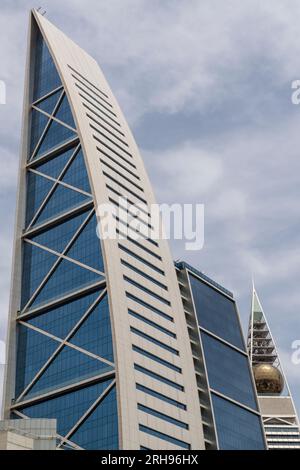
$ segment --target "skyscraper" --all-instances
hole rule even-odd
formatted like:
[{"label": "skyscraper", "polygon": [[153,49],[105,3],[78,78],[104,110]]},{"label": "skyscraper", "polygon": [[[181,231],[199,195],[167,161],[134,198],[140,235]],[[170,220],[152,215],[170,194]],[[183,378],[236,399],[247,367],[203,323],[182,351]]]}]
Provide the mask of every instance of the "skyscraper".
[{"label": "skyscraper", "polygon": [[258,450],[265,449],[265,439],[261,417],[258,405],[253,377],[240,323],[237,307],[232,293],[199,271],[183,262],[176,264],[178,278],[190,340],[194,364],[194,372],[196,376],[206,449],[236,450],[254,449]]},{"label": "skyscraper", "polygon": [[299,422],[293,400],[280,360],[279,355],[266,318],[256,291],[253,285],[252,296],[251,310],[248,334],[248,350],[253,369],[267,440],[268,449],[282,449],[289,448],[300,449],[300,437]]},{"label": "skyscraper", "polygon": [[123,240],[97,238],[98,207],[106,203],[117,206],[120,195],[132,204],[145,206],[139,226],[151,225],[149,209],[155,199],[134,139],[97,62],[36,11],[32,11],[30,16],[18,200],[11,295],[4,407],[4,417],[57,418],[58,448],[109,449],[202,449],[204,445],[198,394],[189,341],[177,279],[167,241],[136,237],[126,226],[126,221],[118,218],[117,231],[124,234]]}]

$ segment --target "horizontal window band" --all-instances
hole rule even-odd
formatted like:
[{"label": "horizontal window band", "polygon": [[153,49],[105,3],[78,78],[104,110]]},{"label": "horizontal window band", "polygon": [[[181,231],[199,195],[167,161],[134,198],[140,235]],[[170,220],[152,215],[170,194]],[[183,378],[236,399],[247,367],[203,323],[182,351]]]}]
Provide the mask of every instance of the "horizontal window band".
[{"label": "horizontal window band", "polygon": [[182,428],[188,430],[189,428],[188,424],[167,415],[142,404],[138,403],[137,406],[138,410],[146,413],[163,420],[174,425]]},{"label": "horizontal window band", "polygon": [[176,334],[165,328],[153,321],[148,319],[145,317],[136,312],[131,309],[128,309],[128,313],[133,317],[155,328],[161,332],[173,338],[176,338]]},{"label": "horizontal window band", "polygon": [[[98,111],[109,119],[117,125],[121,127],[120,123],[115,119],[107,113],[102,109],[97,106],[96,104],[91,101],[85,96],[81,93],[79,93],[79,96],[84,100],[97,109]],[[84,102],[81,103],[84,105]]]},{"label": "horizontal window band", "polygon": [[[130,199],[123,195],[118,191],[112,187],[110,185],[106,184],[107,189],[108,189],[116,195],[120,197],[121,198],[126,199],[130,205],[135,206],[137,206],[141,212],[142,212],[146,215],[151,218],[151,214],[146,210],[147,208],[148,207],[144,204],[143,203],[143,207],[138,203],[137,204],[133,203]],[[143,208],[144,206],[145,208],[144,210]]]},{"label": "horizontal window band", "polygon": [[127,282],[151,296],[155,298],[157,300],[169,306],[171,306],[171,305],[170,301],[167,300],[149,289],[141,284],[125,275],[123,275],[123,279]]},{"label": "horizontal window band", "polygon": [[[132,154],[124,149],[120,145],[115,142],[110,138],[104,134],[104,133],[100,131],[91,124],[90,123],[90,127],[97,132],[104,138],[109,141],[109,142],[115,146],[120,150],[130,157],[133,158]],[[93,137],[97,140],[98,140],[97,136],[93,135]]]},{"label": "horizontal window band", "polygon": [[93,93],[100,99],[105,103],[111,108],[113,108],[112,104],[106,99],[105,98],[95,91],[89,86],[77,77],[76,76],[72,74],[73,78],[75,78],[75,80],[85,87],[92,93]]},{"label": "horizontal window band", "polygon": [[181,385],[177,383],[146,368],[135,363],[134,365],[134,369],[139,372],[143,373],[146,375],[174,388],[183,392],[185,388]]},{"label": "horizontal window band", "polygon": [[174,318],[169,315],[156,308],[144,301],[140,299],[134,295],[128,292],[126,292],[126,297],[136,302],[146,308],[150,310],[160,316],[172,322],[174,322]]},{"label": "horizontal window band", "polygon": [[[103,152],[100,151],[102,155],[108,158],[110,162],[112,162],[116,165],[121,168],[136,179],[140,180],[140,177],[135,173],[129,169],[121,163],[115,159],[111,156],[108,155]],[[106,165],[114,171],[115,171],[115,167],[110,166],[107,162],[100,157],[100,161],[104,164]],[[121,176],[123,176],[122,174]]]},{"label": "horizontal window band", "polygon": [[185,410],[187,409],[186,405],[163,394],[147,387],[138,383],[136,383],[136,389],[146,394],[150,395],[176,407],[180,409]]},{"label": "horizontal window band", "polygon": [[103,169],[103,175],[110,179],[112,181],[120,187],[122,188],[135,197],[142,202],[146,204],[147,204],[147,201],[139,196],[134,191],[130,189],[122,183],[117,180],[105,171]]},{"label": "horizontal window band", "polygon": [[176,366],[168,361],[165,360],[156,355],[149,352],[135,345],[132,345],[132,350],[137,353],[142,355],[176,372],[180,374],[182,373],[182,369],[180,367]]},{"label": "horizontal window band", "polygon": [[[103,129],[127,147],[129,147],[128,143],[124,140],[118,136],[110,129],[109,129],[102,124],[102,122],[97,121],[94,117],[87,113],[87,117],[95,123],[95,124]],[[97,128],[93,127],[90,123],[90,127],[97,131]],[[117,131],[119,132],[118,129]]]},{"label": "horizontal window band", "polygon": [[79,76],[88,83],[94,88],[97,90],[107,98],[109,98],[109,96],[105,93],[98,87],[95,85],[74,68],[68,64],[68,67]]},{"label": "horizontal window band", "polygon": [[94,96],[89,93],[88,91],[83,88],[77,83],[75,83],[75,86],[90,98],[95,101],[98,105],[104,108],[104,109],[115,117],[117,117],[117,115],[110,109],[106,106]]},{"label": "horizontal window band", "polygon": [[120,249],[126,253],[139,261],[155,271],[164,276],[165,275],[164,271],[158,268],[154,265],[140,256],[133,252],[131,250],[124,246],[119,243],[118,245]]},{"label": "horizontal window band", "polygon": [[[103,122],[111,128],[116,132],[124,137],[125,137],[125,134],[119,129],[112,124],[113,123],[105,119],[102,115],[98,114],[95,110],[91,108],[84,102],[82,102],[83,106],[90,112]],[[91,120],[92,118],[87,112],[86,114]],[[102,114],[104,115],[103,111]],[[111,121],[113,121],[112,118]],[[118,124],[119,126],[121,125],[119,124]],[[97,122],[96,120],[95,122]]]},{"label": "horizontal window band", "polygon": [[190,450],[191,448],[190,444],[163,433],[148,427],[140,424],[139,426],[139,430],[143,432],[171,443],[177,445],[177,446],[185,449]]},{"label": "horizontal window band", "polygon": [[[144,189],[131,180],[121,172],[117,170],[114,166],[112,166],[104,160],[101,157],[99,161],[112,171],[119,176],[124,179],[129,183],[142,192],[144,192]],[[140,179],[139,177],[136,178]]]},{"label": "horizontal window band", "polygon": [[[146,241],[147,241],[157,247],[159,246],[157,242],[154,240],[146,236],[140,231],[138,230],[134,227],[132,227],[127,223],[121,219],[117,216],[114,215],[115,220],[120,224],[124,226],[133,232],[139,235],[139,237]],[[124,234],[122,235],[127,237],[126,238],[129,236]]]},{"label": "horizontal window band", "polygon": [[101,145],[107,148],[114,156],[114,157],[113,157],[104,151],[103,148],[96,146],[97,149],[100,153],[108,158],[112,159],[115,157],[117,157],[130,166],[134,169],[136,169],[136,165],[127,159],[128,158],[121,155],[104,142],[99,139],[98,138],[98,142],[102,144]]},{"label": "horizontal window band", "polygon": [[[131,205],[128,199],[125,201],[129,203],[129,208],[128,206],[126,207],[116,201],[110,197],[109,196],[109,201],[116,206],[127,212],[130,216],[137,220],[144,225],[153,230],[153,226],[149,223],[142,219],[137,215],[134,213],[130,211]],[[135,207],[140,211],[139,207],[137,206],[133,206]]]},{"label": "horizontal window band", "polygon": [[161,288],[165,290],[168,290],[167,286],[166,286],[160,282],[144,272],[132,265],[126,261],[122,259],[121,260],[121,264],[125,266],[146,279],[152,282]]},{"label": "horizontal window band", "polygon": [[179,356],[179,352],[175,349],[154,338],[143,332],[134,327],[131,326],[130,328],[131,332],[151,342],[177,356]]},{"label": "horizontal window band", "polygon": [[[118,234],[122,236],[129,241],[149,254],[159,260],[162,261],[162,258],[151,250],[146,247],[140,243],[136,240],[129,236],[130,235],[125,234],[117,228],[116,231]],[[149,238],[144,240],[148,240],[149,242]]]}]

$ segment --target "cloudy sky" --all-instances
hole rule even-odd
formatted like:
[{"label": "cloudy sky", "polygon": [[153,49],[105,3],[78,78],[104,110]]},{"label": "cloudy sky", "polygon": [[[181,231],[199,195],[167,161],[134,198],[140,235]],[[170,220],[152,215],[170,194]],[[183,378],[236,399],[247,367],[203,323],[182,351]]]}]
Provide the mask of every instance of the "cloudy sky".
[{"label": "cloudy sky", "polygon": [[[233,291],[237,298],[244,328],[248,322],[252,275],[280,351],[295,400],[300,411],[300,365],[291,363],[292,342],[300,338],[300,265],[299,206],[300,152],[299,143],[300,107],[291,103],[291,82],[300,78],[299,0],[242,0],[120,0],[64,1],[52,0],[42,2],[47,17],[98,60],[121,106],[137,140],[159,202],[205,203],[205,246],[200,252],[185,251],[183,242],[172,242],[173,257],[186,260]],[[0,128],[1,164],[0,180],[1,202],[0,341],[5,339],[14,216],[28,13],[33,1],[12,1],[1,0],[0,29],[2,33],[0,79],[5,81],[7,88],[7,105],[0,105]]]}]

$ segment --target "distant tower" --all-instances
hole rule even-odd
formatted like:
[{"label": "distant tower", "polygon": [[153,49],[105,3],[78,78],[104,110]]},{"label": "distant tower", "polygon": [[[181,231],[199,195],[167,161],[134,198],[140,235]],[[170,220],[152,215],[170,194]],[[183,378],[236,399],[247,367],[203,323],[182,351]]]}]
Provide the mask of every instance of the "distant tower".
[{"label": "distant tower", "polygon": [[283,370],[281,366],[278,352],[263,310],[254,286],[253,284],[251,310],[248,335],[248,350],[253,369],[254,376],[267,439],[268,449],[274,449],[293,448],[300,449],[300,440],[299,423],[296,410],[293,401]]}]

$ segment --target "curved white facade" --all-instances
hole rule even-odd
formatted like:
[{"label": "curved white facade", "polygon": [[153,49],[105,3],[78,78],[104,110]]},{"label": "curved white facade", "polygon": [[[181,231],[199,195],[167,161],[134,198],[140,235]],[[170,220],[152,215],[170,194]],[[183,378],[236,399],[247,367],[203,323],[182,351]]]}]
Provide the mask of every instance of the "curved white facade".
[{"label": "curved white facade", "polygon": [[[186,448],[197,449],[204,448],[202,424],[193,361],[184,312],[174,267],[167,241],[161,238],[154,244],[145,239],[139,238],[138,245],[129,239],[101,239],[111,320],[116,373],[115,377],[117,390],[119,441],[119,449],[180,449],[176,442],[188,444]],[[96,61],[40,14],[33,10],[29,27],[32,35],[36,23],[47,45],[60,77],[72,111],[88,174],[96,212],[98,206],[122,196],[136,205],[144,201],[149,208],[156,201],[135,141],[117,102]],[[21,239],[23,226],[26,186],[25,182],[27,147],[30,72],[31,68],[29,53],[25,91],[24,116],[20,178],[20,192],[17,219],[11,303],[5,405],[5,417],[9,415],[15,379],[16,349],[15,335],[17,310],[19,310],[21,283]],[[183,405],[178,407],[136,388],[136,383]],[[170,418],[169,422],[144,411],[149,409]],[[164,378],[164,382],[150,376],[152,372]],[[139,314],[145,321],[128,313],[128,309]],[[171,437],[171,441],[160,439],[159,434]],[[145,428],[156,431],[152,434],[144,432]],[[165,344],[167,348],[157,347],[157,342]],[[176,425],[176,421],[186,423],[184,427]],[[180,387],[169,386],[172,381]],[[166,335],[163,330],[168,330],[172,335]],[[155,338],[156,344],[146,338]],[[143,373],[141,368],[146,369],[150,374]],[[30,49],[34,43],[29,38]],[[122,232],[122,221],[118,223]],[[146,355],[139,353],[146,350]]]}]

